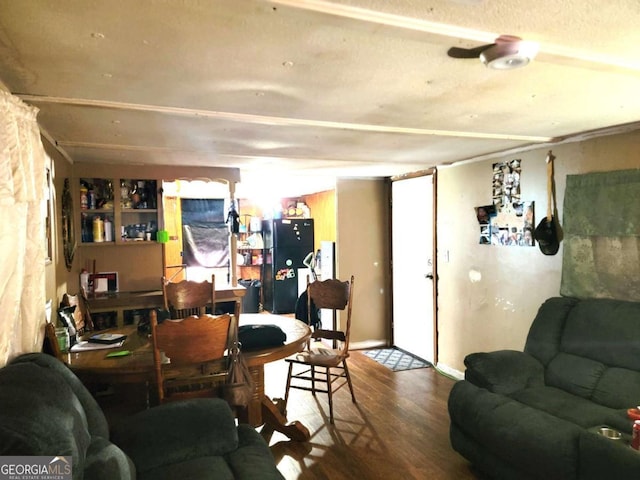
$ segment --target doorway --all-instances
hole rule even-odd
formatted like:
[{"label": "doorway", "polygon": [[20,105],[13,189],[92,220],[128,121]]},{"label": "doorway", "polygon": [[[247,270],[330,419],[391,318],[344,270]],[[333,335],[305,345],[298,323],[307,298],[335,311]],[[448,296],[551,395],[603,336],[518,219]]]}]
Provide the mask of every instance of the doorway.
[{"label": "doorway", "polygon": [[392,179],[391,189],[392,205],[391,217],[393,304],[393,345],[434,364],[437,360],[437,352],[435,302],[436,276],[434,223],[435,215],[435,174],[431,171],[414,176]]}]

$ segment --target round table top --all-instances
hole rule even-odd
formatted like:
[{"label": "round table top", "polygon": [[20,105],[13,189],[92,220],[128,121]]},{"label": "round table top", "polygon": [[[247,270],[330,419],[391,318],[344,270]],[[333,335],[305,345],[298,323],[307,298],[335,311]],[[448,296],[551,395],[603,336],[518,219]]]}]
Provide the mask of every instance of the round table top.
[{"label": "round table top", "polygon": [[[105,331],[105,333],[121,333],[127,335],[127,339],[122,347],[63,354],[63,359],[75,373],[86,378],[95,376],[104,381],[107,376],[111,381],[130,382],[136,382],[142,379],[152,379],[154,375],[153,359],[150,335],[146,333],[139,333],[134,324]],[[240,326],[252,324],[271,324],[279,326],[285,333],[287,337],[284,345],[257,350],[242,352],[246,363],[249,367],[260,366],[289,356],[303,349],[311,334],[310,327],[305,323],[288,316],[260,313],[262,314],[240,314]],[[127,349],[131,353],[125,356],[108,358],[106,354]]]}]

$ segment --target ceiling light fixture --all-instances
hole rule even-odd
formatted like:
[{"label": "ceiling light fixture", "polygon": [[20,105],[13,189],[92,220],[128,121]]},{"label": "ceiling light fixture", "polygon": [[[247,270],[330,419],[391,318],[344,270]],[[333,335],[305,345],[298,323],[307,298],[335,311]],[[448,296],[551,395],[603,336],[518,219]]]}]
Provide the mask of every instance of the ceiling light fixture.
[{"label": "ceiling light fixture", "polygon": [[536,56],[539,47],[537,43],[525,41],[515,41],[513,42],[499,42],[482,52],[479,57],[483,64],[492,69],[507,70],[523,67],[529,64]]}]

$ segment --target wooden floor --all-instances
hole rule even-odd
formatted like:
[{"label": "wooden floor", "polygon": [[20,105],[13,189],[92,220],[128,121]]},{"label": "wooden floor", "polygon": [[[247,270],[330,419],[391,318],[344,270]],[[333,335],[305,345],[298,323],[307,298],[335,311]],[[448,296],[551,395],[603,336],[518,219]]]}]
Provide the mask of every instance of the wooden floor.
[{"label": "wooden floor", "polygon": [[[334,397],[335,425],[329,425],[327,395],[319,393],[315,399],[309,391],[291,390],[287,411],[289,421],[300,420],[311,432],[310,442],[291,441],[278,432],[266,431],[261,432],[269,444],[279,469],[287,480],[371,480],[376,479],[427,480],[477,480],[483,478],[470,467],[467,461],[452,449],[449,442],[449,418],[447,410],[447,398],[454,381],[431,368],[394,372],[355,350],[348,361],[358,404],[353,404],[347,388],[341,389]],[[129,385],[127,395],[117,394],[97,398],[110,421],[115,421],[144,408],[143,402],[122,402],[123,398],[146,398],[145,386],[141,386],[137,395],[131,390],[138,387]],[[270,398],[284,398],[287,364],[282,360],[265,365],[265,391]]]},{"label": "wooden floor", "polygon": [[[319,393],[315,399],[309,391],[291,390],[287,411],[289,420],[300,420],[310,431],[312,436],[308,443],[290,441],[278,432],[262,432],[269,443],[279,468],[287,480],[398,479],[407,480],[480,479],[465,460],[451,448],[449,441],[449,418],[446,407],[448,395],[454,381],[431,368],[394,372],[356,351],[349,360],[357,404],[353,404],[347,388],[341,389],[334,397],[335,426],[329,423],[327,396]],[[265,373],[266,393],[272,398],[284,398],[287,365],[283,360],[266,365]]]}]

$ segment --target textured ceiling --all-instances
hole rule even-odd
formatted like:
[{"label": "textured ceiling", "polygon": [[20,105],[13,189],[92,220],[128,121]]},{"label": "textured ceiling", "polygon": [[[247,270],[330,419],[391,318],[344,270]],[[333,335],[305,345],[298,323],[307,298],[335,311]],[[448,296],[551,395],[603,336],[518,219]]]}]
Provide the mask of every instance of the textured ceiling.
[{"label": "textured ceiling", "polygon": [[[72,161],[116,163],[239,166],[244,179],[276,179],[296,175],[312,180],[321,189],[324,179],[336,176],[387,176],[554,143],[581,134],[639,128],[640,114],[640,1],[603,2],[599,0],[476,0],[262,1],[240,0],[0,0],[0,80],[8,90],[39,108],[40,127]],[[515,35],[541,44],[537,59],[526,67],[510,71],[489,70],[477,59],[451,59],[446,52],[450,46],[472,47],[491,42],[501,34]]]}]

